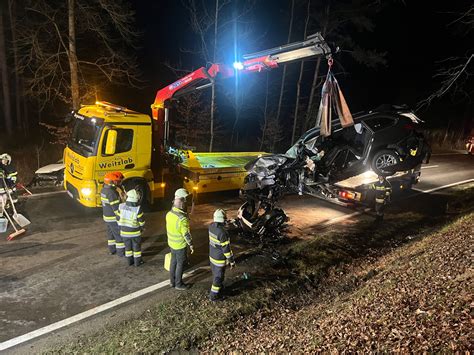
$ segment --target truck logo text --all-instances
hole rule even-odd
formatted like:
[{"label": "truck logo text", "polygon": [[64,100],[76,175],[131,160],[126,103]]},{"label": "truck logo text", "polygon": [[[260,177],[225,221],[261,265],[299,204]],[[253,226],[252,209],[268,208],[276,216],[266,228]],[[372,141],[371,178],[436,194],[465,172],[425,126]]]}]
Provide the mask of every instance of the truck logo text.
[{"label": "truck logo text", "polygon": [[103,162],[98,164],[101,169],[111,168],[118,167],[129,164],[133,163],[133,159],[131,158],[119,158],[113,161]]}]

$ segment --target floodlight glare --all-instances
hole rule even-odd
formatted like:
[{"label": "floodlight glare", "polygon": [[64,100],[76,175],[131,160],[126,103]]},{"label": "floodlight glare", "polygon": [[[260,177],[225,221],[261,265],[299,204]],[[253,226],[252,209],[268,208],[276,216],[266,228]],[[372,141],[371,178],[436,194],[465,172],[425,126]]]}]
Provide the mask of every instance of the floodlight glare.
[{"label": "floodlight glare", "polygon": [[242,63],[240,62],[235,62],[234,61],[233,66],[236,70],[240,70],[244,69],[244,67]]}]

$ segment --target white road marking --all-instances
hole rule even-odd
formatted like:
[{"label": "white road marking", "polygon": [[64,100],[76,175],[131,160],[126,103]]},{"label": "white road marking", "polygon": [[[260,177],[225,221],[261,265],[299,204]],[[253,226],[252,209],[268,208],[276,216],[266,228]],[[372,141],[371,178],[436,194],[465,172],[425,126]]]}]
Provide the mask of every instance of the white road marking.
[{"label": "white road marking", "polygon": [[440,166],[438,165],[429,165],[427,166],[422,166],[421,169],[427,169],[436,168]]},{"label": "white road marking", "polygon": [[422,190],[414,188],[412,189],[415,191],[417,191],[421,193],[429,193],[441,190],[459,185],[465,184],[467,183],[474,182],[474,177],[473,179],[469,179],[453,183],[445,185],[427,190]]},{"label": "white road marking", "polygon": [[[88,318],[134,299],[150,293],[169,285],[169,279],[137,291],[91,309],[54,323],[36,330],[0,343],[0,351],[8,349],[41,336],[52,332]],[[187,278],[196,272],[196,271],[201,269],[199,266],[198,268],[191,270],[183,275],[183,278]]]},{"label": "white road marking", "polygon": [[66,193],[66,190],[62,190],[60,191],[56,191],[40,193],[34,193],[33,195],[21,196],[19,197],[29,199],[39,197],[54,195],[59,194]]}]

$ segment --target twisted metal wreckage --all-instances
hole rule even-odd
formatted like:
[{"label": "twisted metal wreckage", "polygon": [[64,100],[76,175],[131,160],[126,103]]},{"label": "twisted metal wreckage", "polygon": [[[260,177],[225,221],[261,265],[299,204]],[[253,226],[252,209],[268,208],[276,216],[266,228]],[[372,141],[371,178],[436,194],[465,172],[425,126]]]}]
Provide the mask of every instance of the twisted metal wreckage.
[{"label": "twisted metal wreckage", "polygon": [[305,133],[286,153],[262,156],[245,166],[249,174],[240,193],[245,202],[240,208],[236,222],[245,234],[255,236],[262,240],[273,240],[281,238],[288,218],[284,211],[278,206],[278,202],[287,194],[293,193],[309,195],[333,201],[338,199],[338,189],[333,185],[345,179],[371,171],[378,175],[390,176],[403,171],[411,171],[412,183],[416,183],[420,175],[420,166],[424,160],[428,163],[430,155],[430,148],[422,134],[415,130],[415,125],[423,122],[405,106],[382,106],[374,111],[358,114],[353,117],[336,80],[331,70],[333,58],[328,58],[329,69],[322,91],[316,127]]}]

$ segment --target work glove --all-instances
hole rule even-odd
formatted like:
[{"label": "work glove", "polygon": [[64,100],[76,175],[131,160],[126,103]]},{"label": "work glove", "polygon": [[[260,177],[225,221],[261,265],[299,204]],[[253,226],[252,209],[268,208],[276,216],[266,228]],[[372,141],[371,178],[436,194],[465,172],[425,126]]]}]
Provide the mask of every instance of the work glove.
[{"label": "work glove", "polygon": [[234,268],[236,264],[235,261],[231,261],[229,264],[231,269],[233,269]]},{"label": "work glove", "polygon": [[192,245],[189,247],[190,249],[192,255],[194,253],[194,249]]}]

